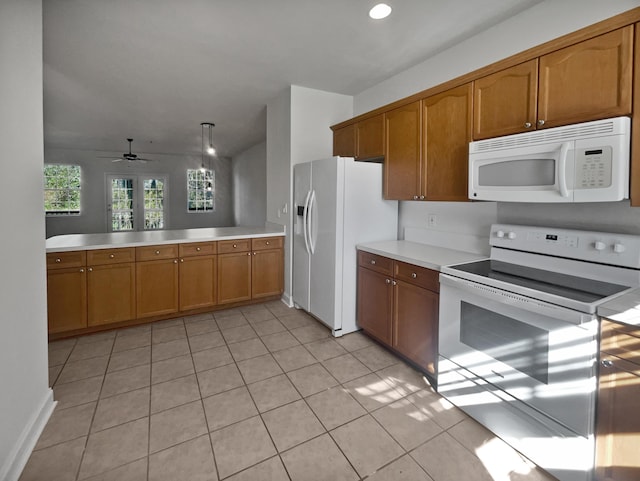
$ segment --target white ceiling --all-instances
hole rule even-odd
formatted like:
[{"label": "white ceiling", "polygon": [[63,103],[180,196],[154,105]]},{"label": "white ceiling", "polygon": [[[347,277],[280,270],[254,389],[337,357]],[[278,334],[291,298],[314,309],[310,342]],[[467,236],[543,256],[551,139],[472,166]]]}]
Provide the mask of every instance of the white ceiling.
[{"label": "white ceiling", "polygon": [[215,122],[214,141],[220,155],[232,156],[266,138],[266,103],[291,84],[350,95],[356,94],[537,3],[542,0],[387,0],[394,10],[388,19],[374,22],[366,13],[377,1],[373,0],[47,0],[43,1],[44,48],[44,96],[45,146],[54,147],[125,152],[127,137],[134,137],[133,151],[139,153],[200,153],[200,121]]}]

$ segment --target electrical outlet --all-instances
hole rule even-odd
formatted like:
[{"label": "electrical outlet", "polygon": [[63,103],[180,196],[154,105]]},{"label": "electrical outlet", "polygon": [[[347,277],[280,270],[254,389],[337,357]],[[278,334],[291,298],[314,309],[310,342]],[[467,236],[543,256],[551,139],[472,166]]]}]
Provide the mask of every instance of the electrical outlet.
[{"label": "electrical outlet", "polygon": [[433,227],[437,225],[437,215],[435,214],[428,214],[427,220],[428,226]]}]

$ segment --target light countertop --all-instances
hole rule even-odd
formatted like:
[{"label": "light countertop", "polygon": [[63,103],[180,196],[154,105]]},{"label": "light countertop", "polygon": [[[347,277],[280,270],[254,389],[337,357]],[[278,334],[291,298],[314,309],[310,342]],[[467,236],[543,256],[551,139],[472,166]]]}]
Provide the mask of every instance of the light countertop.
[{"label": "light countertop", "polygon": [[367,243],[357,245],[358,249],[367,252],[380,255],[411,264],[439,271],[442,266],[452,265],[486,259],[486,255],[457,250],[410,241],[400,240],[395,241],[386,241]]},{"label": "light countertop", "polygon": [[597,308],[597,314],[602,317],[606,318],[613,321],[635,326],[640,326],[640,288],[636,288],[625,294],[619,296],[609,301],[604,303]]},{"label": "light countertop", "polygon": [[284,228],[274,227],[221,227],[219,228],[206,228],[175,230],[167,230],[132,232],[99,233],[93,234],[75,234],[55,236],[46,240],[46,252],[60,252],[78,250],[86,250],[168,244],[211,241],[230,239],[253,238],[277,236],[285,236]]}]

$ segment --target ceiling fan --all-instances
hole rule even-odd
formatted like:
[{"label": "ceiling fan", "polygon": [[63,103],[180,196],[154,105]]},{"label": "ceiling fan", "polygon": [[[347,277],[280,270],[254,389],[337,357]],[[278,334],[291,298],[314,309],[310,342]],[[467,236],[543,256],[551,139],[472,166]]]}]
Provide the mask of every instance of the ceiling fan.
[{"label": "ceiling fan", "polygon": [[100,157],[103,158],[111,158],[113,162],[120,162],[124,161],[131,162],[138,162],[145,163],[150,161],[154,161],[154,159],[150,159],[141,157],[136,154],[132,153],[131,145],[133,140],[132,138],[127,138],[129,145],[129,153],[123,153],[120,157],[116,158],[110,157]]}]

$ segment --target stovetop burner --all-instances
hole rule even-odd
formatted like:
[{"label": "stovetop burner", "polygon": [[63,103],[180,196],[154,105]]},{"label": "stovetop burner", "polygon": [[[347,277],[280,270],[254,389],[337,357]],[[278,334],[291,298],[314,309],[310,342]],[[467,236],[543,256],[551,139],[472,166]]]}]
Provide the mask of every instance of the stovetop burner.
[{"label": "stovetop burner", "polygon": [[581,302],[592,303],[626,290],[628,286],[621,285],[538,269],[496,260],[483,260],[475,262],[449,267],[449,269],[465,272],[470,274],[503,282],[510,285],[514,285]]}]

